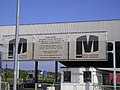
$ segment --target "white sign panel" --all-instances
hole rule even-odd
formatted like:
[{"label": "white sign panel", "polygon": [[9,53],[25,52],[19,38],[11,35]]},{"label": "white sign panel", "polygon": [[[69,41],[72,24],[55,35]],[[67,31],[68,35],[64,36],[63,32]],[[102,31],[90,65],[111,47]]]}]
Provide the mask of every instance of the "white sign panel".
[{"label": "white sign panel", "polygon": [[88,61],[95,61],[99,60],[97,61],[102,61],[106,60],[106,34],[105,32],[102,32],[98,33],[81,33],[71,34],[69,38],[70,43],[69,46],[69,59],[72,60]]},{"label": "white sign panel", "polygon": [[62,60],[62,59],[64,60],[68,58],[68,49],[67,44],[68,46],[67,41],[67,35],[63,34],[55,34],[50,35],[36,35],[35,38],[34,55],[34,59],[39,60],[59,60],[57,59]]},{"label": "white sign panel", "polygon": [[[32,47],[33,43],[33,37],[28,35],[29,36],[19,36],[18,52],[18,60],[31,60],[32,58],[32,49],[33,45]],[[14,60],[14,55],[15,41],[15,36],[3,36],[3,46],[4,50],[3,55],[3,60]]]}]

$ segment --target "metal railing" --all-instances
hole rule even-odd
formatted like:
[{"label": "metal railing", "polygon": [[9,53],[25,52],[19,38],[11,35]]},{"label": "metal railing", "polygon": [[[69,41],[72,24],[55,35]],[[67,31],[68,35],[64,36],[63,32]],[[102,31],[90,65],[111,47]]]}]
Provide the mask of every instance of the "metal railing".
[{"label": "metal railing", "polygon": [[[60,83],[62,84],[58,83],[34,83],[34,87],[30,88],[24,87],[24,84],[22,87],[18,87],[18,89],[16,90],[114,90],[114,86],[112,85],[105,85],[97,84],[93,84],[87,83],[89,84],[85,83],[87,84],[73,83]],[[9,83],[5,82],[3,83],[2,84],[2,89],[0,90],[10,90],[10,86]],[[117,88],[116,90],[120,90],[120,85],[117,85],[116,89]]]}]

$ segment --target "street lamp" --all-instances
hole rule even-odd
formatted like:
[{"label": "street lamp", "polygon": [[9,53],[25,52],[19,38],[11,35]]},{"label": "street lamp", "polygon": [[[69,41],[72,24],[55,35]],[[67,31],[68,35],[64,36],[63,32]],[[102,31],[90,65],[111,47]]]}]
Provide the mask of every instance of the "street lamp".
[{"label": "street lamp", "polygon": [[19,22],[20,8],[20,0],[17,0],[17,4],[16,15],[16,24],[15,37],[15,46],[14,59],[14,77],[13,86],[13,90],[16,90],[17,82],[17,63],[18,59],[17,61],[18,57],[18,47],[19,33]]}]

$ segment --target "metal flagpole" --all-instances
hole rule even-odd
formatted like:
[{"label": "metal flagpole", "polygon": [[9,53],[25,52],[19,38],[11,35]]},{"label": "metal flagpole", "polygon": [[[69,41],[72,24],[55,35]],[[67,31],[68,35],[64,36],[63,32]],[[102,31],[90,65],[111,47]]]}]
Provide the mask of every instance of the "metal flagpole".
[{"label": "metal flagpole", "polygon": [[113,42],[113,61],[114,73],[114,90],[116,90],[116,60],[115,47],[115,42]]},{"label": "metal flagpole", "polygon": [[18,37],[19,33],[19,21],[20,7],[20,0],[17,0],[17,4],[16,15],[16,24],[15,37],[15,45],[14,58],[14,77],[13,86],[13,90],[14,90],[18,89],[16,88],[17,84],[17,63],[18,59],[17,61],[18,57],[18,45],[19,35]]}]

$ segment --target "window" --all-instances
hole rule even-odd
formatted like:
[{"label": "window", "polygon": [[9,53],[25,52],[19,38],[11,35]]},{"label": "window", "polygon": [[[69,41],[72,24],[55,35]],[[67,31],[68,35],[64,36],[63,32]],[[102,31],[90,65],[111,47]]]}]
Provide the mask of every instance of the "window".
[{"label": "window", "polygon": [[71,72],[69,71],[64,71],[64,82],[71,82]]},{"label": "window", "polygon": [[85,71],[83,75],[84,78],[84,82],[91,82],[91,71]]}]

